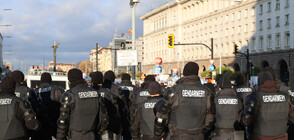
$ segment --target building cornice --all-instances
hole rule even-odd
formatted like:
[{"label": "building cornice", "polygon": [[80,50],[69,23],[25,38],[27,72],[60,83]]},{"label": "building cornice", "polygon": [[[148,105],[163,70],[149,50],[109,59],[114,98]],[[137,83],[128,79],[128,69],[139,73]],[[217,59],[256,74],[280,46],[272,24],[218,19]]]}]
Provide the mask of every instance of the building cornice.
[{"label": "building cornice", "polygon": [[182,25],[184,25],[188,24],[192,22],[198,21],[204,19],[208,19],[214,16],[219,15],[223,13],[225,13],[239,8],[242,7],[256,3],[258,1],[249,1],[247,2],[241,3],[231,7],[222,9],[220,10],[215,10],[215,11],[205,15],[200,16],[190,20],[188,20],[182,23]]},{"label": "building cornice", "polygon": [[[143,35],[143,37],[145,37],[153,34],[159,32],[172,28],[185,25],[190,23],[192,22],[199,21],[204,19],[208,19],[212,17],[220,14],[223,13],[229,12],[229,11],[237,9],[241,7],[247,6],[252,4],[256,4],[258,2],[256,1],[250,1],[246,2],[241,2],[241,3],[236,5],[232,7],[221,9],[222,10],[217,10],[208,14],[203,15],[186,21],[181,24],[177,24],[170,26],[157,30],[151,32]],[[166,9],[171,7],[172,6],[165,6],[161,8],[165,8],[165,9],[161,9],[161,11],[154,11],[153,14],[147,14],[143,16],[144,18],[145,19],[141,18],[141,20],[142,20],[146,19],[151,16],[156,14]],[[185,0],[180,2],[179,3],[182,4],[187,2],[190,0]],[[175,2],[174,2],[172,3],[177,5],[177,3]],[[199,2],[201,2],[200,0]]]},{"label": "building cornice", "polygon": [[142,20],[144,20],[163,11],[167,9],[171,8],[177,5],[179,3],[175,1],[172,2],[169,2],[165,4],[164,4],[161,6],[152,10],[153,11],[148,12],[144,15],[139,18]]}]

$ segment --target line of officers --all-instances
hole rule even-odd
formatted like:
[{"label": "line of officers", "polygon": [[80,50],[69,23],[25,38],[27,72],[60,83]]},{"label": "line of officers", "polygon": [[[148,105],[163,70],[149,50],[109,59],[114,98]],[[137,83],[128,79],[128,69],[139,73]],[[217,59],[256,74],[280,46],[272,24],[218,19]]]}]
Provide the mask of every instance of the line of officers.
[{"label": "line of officers", "polygon": [[183,69],[183,75],[173,87],[165,88],[155,81],[155,76],[147,75],[141,88],[132,85],[129,74],[122,74],[122,82],[114,85],[115,75],[112,71],[107,71],[104,75],[100,72],[95,72],[90,75],[92,79],[92,85],[87,85],[82,76],[82,72],[77,69],[73,69],[68,72],[68,77],[70,88],[67,92],[51,83],[51,76],[48,72],[41,75],[41,85],[36,89],[30,89],[24,84],[24,74],[17,70],[2,80],[0,96],[0,140],[21,140],[25,139],[50,140],[54,137],[58,140],[98,140],[102,139],[117,140],[159,140],[163,139],[170,140],[202,140],[206,139],[219,140],[234,140],[243,139],[266,140],[283,140],[292,139],[294,116],[293,110],[294,98],[294,93],[276,78],[274,71],[271,67],[267,67],[260,73],[257,88],[253,89],[246,86],[245,78],[242,74],[236,76],[236,85],[232,86],[230,79],[224,75],[217,75],[216,80],[216,85],[210,84],[202,85],[198,76],[199,66],[194,62],[188,62]]}]

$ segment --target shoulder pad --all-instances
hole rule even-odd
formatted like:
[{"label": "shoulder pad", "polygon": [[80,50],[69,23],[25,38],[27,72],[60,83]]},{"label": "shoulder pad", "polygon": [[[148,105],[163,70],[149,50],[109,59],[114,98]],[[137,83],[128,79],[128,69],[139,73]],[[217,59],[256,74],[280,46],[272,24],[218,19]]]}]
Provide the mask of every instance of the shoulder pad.
[{"label": "shoulder pad", "polygon": [[31,105],[29,101],[25,99],[25,100],[22,101],[20,105],[22,108],[26,109],[30,109],[31,107]]},{"label": "shoulder pad", "polygon": [[293,92],[290,90],[288,90],[288,93],[290,104],[294,105],[294,92]]},{"label": "shoulder pad", "polygon": [[62,98],[61,99],[61,103],[67,104],[71,102],[72,98],[70,94],[66,92],[67,93],[64,93]]},{"label": "shoulder pad", "polygon": [[170,90],[169,90],[164,94],[163,98],[168,101],[172,101],[175,97],[175,93]]}]

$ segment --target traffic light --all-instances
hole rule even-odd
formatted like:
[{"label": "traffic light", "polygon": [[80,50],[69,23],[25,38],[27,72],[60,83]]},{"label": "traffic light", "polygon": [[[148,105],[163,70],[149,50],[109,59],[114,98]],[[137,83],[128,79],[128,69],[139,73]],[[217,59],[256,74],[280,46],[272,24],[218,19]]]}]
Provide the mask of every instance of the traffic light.
[{"label": "traffic light", "polygon": [[236,43],[234,46],[234,55],[237,55],[238,51],[238,47]]},{"label": "traffic light", "polygon": [[175,35],[172,34],[168,35],[168,46],[169,48],[173,48],[174,46],[174,36]]}]

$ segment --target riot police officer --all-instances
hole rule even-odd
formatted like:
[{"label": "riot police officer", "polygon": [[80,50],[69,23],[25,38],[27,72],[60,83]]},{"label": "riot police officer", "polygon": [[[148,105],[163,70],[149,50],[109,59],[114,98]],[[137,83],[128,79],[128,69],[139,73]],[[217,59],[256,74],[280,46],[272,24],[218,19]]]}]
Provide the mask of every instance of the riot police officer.
[{"label": "riot police officer", "polygon": [[235,123],[239,123],[241,121],[237,119],[240,118],[242,114],[242,104],[241,100],[234,90],[232,88],[231,81],[228,77],[224,76],[218,81],[218,87],[220,88],[220,92],[217,92],[214,99],[215,104],[216,108],[216,114],[215,116],[216,120],[214,133],[213,131],[211,135],[212,139],[213,140],[236,139],[243,139],[243,135],[234,135],[234,130],[235,132],[234,125]]},{"label": "riot police officer", "polygon": [[94,71],[91,75],[91,77],[92,87],[97,90],[98,90],[102,88],[103,79],[103,75],[102,72],[98,71],[95,72]]},{"label": "riot police officer", "polygon": [[16,96],[21,98],[24,99],[28,99],[28,98],[30,95],[29,91],[31,90],[26,86],[26,85],[24,81],[24,75],[21,71],[17,70],[16,70],[12,72],[12,78],[15,80],[16,84],[15,92]]},{"label": "riot police officer", "polygon": [[241,74],[237,74],[236,78],[235,82],[236,80],[236,86],[234,86],[235,91],[236,91],[238,96],[241,98],[243,105],[244,107],[247,99],[248,94],[249,95],[252,94],[253,90],[249,87],[246,86],[246,80],[245,76]]},{"label": "riot police officer", "polygon": [[[294,109],[294,91],[291,90],[290,87],[287,86],[277,78],[276,74],[273,68],[269,66],[266,67],[261,70],[263,71],[267,71],[271,73],[273,77],[273,78],[276,82],[276,86],[279,90],[280,91],[287,92],[289,97],[288,100],[293,104],[290,104],[290,106],[293,113]],[[288,132],[288,139],[294,139],[294,125],[293,123],[289,123]]]},{"label": "riot police officer", "polygon": [[[121,78],[121,83],[117,84],[120,94],[125,96],[124,97],[125,101],[121,102],[118,103],[120,109],[119,111],[121,118],[122,127],[122,131],[121,134],[124,140],[131,140],[131,135],[129,131],[130,121],[129,106],[130,100],[129,98],[131,94],[132,96],[137,89],[137,87],[133,85],[131,81],[130,82],[131,76],[128,74],[123,74]],[[121,101],[120,99],[119,101]]]},{"label": "riot police officer", "polygon": [[132,123],[133,116],[136,108],[150,96],[149,92],[148,91],[149,85],[150,83],[155,81],[155,77],[152,75],[147,75],[144,80],[144,82],[141,87],[141,88],[136,91],[130,98],[131,98],[130,113],[130,120]]},{"label": "riot police officer", "polygon": [[13,78],[9,77],[5,77],[2,81],[1,86],[2,92],[1,90],[0,97],[0,108],[1,112],[0,119],[0,139],[2,140],[11,139],[20,140],[27,139],[28,135],[26,129],[33,130],[35,131],[39,129],[39,123],[33,110],[30,104],[27,100],[23,100],[20,98],[15,96],[14,92],[15,88],[15,83]]},{"label": "riot police officer", "polygon": [[46,140],[51,140],[53,135],[55,138],[56,136],[57,120],[59,116],[60,112],[60,99],[64,91],[64,89],[57,87],[59,86],[54,85],[50,82],[52,82],[51,74],[46,72],[41,75],[41,80],[40,78],[41,83],[38,88],[34,90],[36,94],[41,100],[43,111],[42,113],[38,115],[38,119],[39,119],[42,126],[40,130],[36,133],[34,135],[31,139],[41,140],[39,139]]},{"label": "riot police officer", "polygon": [[289,119],[293,124],[294,118],[293,112],[290,108],[291,101],[290,103],[288,99],[289,97],[286,92],[279,91],[277,87],[276,82],[273,78],[272,74],[267,71],[262,71],[258,77],[258,90],[256,94],[252,94],[248,99],[244,112],[245,115],[242,117],[243,123],[247,126],[252,125],[253,130],[253,134],[250,139],[257,140],[276,139],[283,140],[288,140],[287,133],[287,123]]},{"label": "riot police officer", "polygon": [[182,140],[191,139],[198,140],[203,140],[204,138],[203,133],[211,129],[213,120],[214,120],[215,108],[213,101],[213,95],[211,91],[206,87],[202,85],[199,79],[198,75],[199,67],[197,63],[193,62],[188,62],[185,66],[183,72],[183,76],[177,81],[177,85],[173,86],[163,95],[163,100],[157,113],[154,126],[154,135],[160,137],[162,136],[166,128],[166,124],[168,127],[167,140],[181,139]]},{"label": "riot police officer", "polygon": [[125,99],[123,95],[121,95],[118,89],[118,86],[114,84],[115,79],[115,75],[113,71],[110,70],[106,72],[105,71],[103,79],[104,78],[101,91],[100,89],[99,91],[100,93],[105,95],[105,101],[107,109],[109,112],[110,120],[109,124],[107,128],[108,132],[108,139],[112,140],[115,139],[115,140],[120,138],[121,128],[121,123],[119,111],[120,109],[118,103],[119,102],[125,101]]},{"label": "riot police officer", "polygon": [[98,134],[102,134],[106,128],[108,123],[108,119],[106,110],[104,105],[101,100],[100,96],[96,90],[87,86],[82,76],[82,72],[78,69],[71,69],[68,73],[68,78],[70,85],[70,90],[66,91],[63,95],[61,101],[60,116],[58,120],[57,139],[64,139],[69,138],[72,140],[79,140],[84,139],[91,140],[95,140],[99,138]]},{"label": "riot police officer", "polygon": [[[100,71],[96,71],[91,74],[92,82],[92,87],[97,90],[99,94],[102,98],[103,102],[104,103],[107,110],[107,115],[109,118],[109,123],[107,127],[108,132],[102,135],[102,139],[108,139],[112,140],[113,138],[113,133],[117,133],[118,135],[120,128],[120,119],[118,111],[118,106],[116,98],[114,93],[112,93],[110,89],[104,87],[111,87],[111,85],[106,85],[105,83],[103,88],[103,75]],[[106,81],[107,81],[111,84],[107,78]]]},{"label": "riot police officer", "polygon": [[148,91],[150,95],[147,100],[144,101],[137,109],[136,114],[135,112],[135,117],[132,124],[131,129],[132,138],[135,140],[136,140],[140,139],[141,135],[141,131],[143,135],[143,140],[155,140],[160,139],[160,137],[156,137],[153,132],[154,130],[154,124],[155,116],[153,112],[155,105],[161,98],[160,96],[161,92],[161,87],[158,82],[151,82],[149,86]]}]

